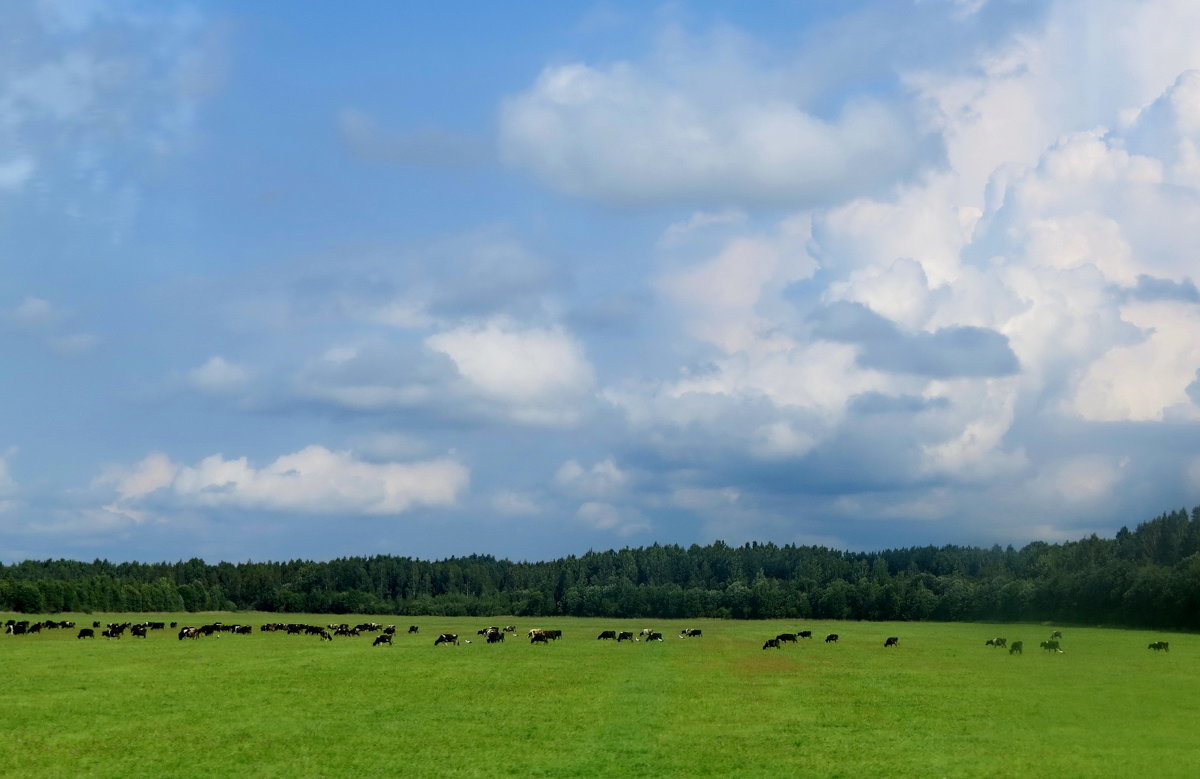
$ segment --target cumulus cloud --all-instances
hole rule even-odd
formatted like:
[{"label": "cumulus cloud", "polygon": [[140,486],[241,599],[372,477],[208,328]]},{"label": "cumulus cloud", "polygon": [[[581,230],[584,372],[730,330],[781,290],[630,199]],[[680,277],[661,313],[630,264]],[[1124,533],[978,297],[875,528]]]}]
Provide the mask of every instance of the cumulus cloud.
[{"label": "cumulus cloud", "polygon": [[832,202],[848,195],[871,191],[908,177],[929,157],[914,117],[900,106],[863,93],[844,101],[837,110],[820,115],[787,86],[787,68],[761,69],[743,45],[725,38],[718,52],[675,48],[656,62],[619,62],[604,66],[576,63],[547,67],[529,89],[506,100],[500,113],[500,142],[504,159],[512,166],[528,170],[551,186],[574,195],[618,203],[781,202],[800,205]]},{"label": "cumulus cloud", "polygon": [[455,506],[469,482],[469,470],[451,457],[405,463],[373,463],[362,460],[349,451],[333,451],[314,444],[257,469],[247,458],[226,459],[218,453],[191,466],[174,463],[165,454],[155,453],[131,467],[109,469],[98,481],[102,484],[111,484],[119,497],[115,507],[129,513],[157,498],[196,508],[230,508],[311,514],[338,514],[382,516],[404,514],[419,507],[442,508]]},{"label": "cumulus cloud", "polygon": [[561,327],[523,328],[504,320],[494,320],[483,325],[468,325],[432,335],[424,341],[430,349],[445,355],[452,361],[470,393],[499,406],[515,421],[532,424],[561,425],[574,423],[579,417],[579,403],[589,398],[594,382],[594,373],[581,344]]}]

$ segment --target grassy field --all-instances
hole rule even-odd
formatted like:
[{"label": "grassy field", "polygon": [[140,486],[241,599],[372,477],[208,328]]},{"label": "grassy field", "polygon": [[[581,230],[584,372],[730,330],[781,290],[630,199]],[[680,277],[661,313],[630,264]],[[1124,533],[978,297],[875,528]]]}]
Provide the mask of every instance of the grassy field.
[{"label": "grassy field", "polygon": [[[169,775],[341,776],[368,772],[418,776],[579,776],[650,772],[662,776],[808,774],[818,776],[1193,776],[1200,759],[1200,636],[1093,628],[1065,628],[1062,655],[1037,648],[1053,629],[1045,626],[923,623],[690,621],[704,637],[680,640],[681,623],[562,618],[539,620],[288,615],[283,621],[315,623],[378,621],[398,624],[394,646],[373,647],[370,635],[324,642],[312,637],[259,632],[179,641],[173,631],[152,632],[148,638],[77,640],[74,629],[0,638],[0,764],[4,775],[162,776]],[[182,624],[274,622],[281,614],[129,615],[54,615],[80,623],[173,618]],[[637,630],[659,628],[666,641],[634,644],[595,640],[600,630]],[[509,624],[523,631],[502,644],[487,645],[474,633],[488,624]],[[815,640],[763,651],[764,638],[801,629],[813,629]],[[523,632],[530,627],[561,628],[565,636],[550,645],[530,645]],[[992,635],[1025,642],[1023,656],[983,645]],[[472,644],[433,647],[440,631],[458,632]],[[1169,653],[1149,651],[1148,642],[1169,639]],[[900,647],[883,649],[886,636],[900,636]],[[830,631],[842,635],[837,645],[820,640]],[[417,636],[404,633],[410,622],[421,626]]]}]

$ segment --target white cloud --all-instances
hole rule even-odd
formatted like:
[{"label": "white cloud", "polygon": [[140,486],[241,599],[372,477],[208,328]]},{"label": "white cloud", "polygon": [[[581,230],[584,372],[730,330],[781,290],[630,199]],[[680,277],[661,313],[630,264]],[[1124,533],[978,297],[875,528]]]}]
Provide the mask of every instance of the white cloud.
[{"label": "white cloud", "polygon": [[501,490],[491,496],[490,504],[493,510],[503,516],[535,516],[543,513],[543,507],[536,497],[524,492],[512,490]]},{"label": "white cloud", "polygon": [[39,329],[51,326],[59,322],[63,317],[63,313],[50,303],[44,299],[36,297],[27,297],[18,304],[10,314],[10,318],[21,327],[29,329]]},{"label": "white cloud", "polygon": [[36,169],[36,164],[30,156],[17,156],[0,163],[0,191],[20,191],[32,177]]},{"label": "white cloud", "polygon": [[560,327],[540,328],[520,328],[504,320],[494,320],[482,326],[465,326],[432,335],[425,342],[429,348],[450,358],[472,394],[500,406],[512,420],[528,424],[561,425],[574,423],[579,417],[579,403],[590,396],[594,381],[594,373],[581,344]]},{"label": "white cloud", "polygon": [[[603,68],[580,63],[547,67],[528,90],[504,102],[500,119],[501,149],[509,164],[528,169],[555,188],[577,195],[621,203],[718,201],[820,203],[887,184],[910,173],[920,157],[917,131],[909,117],[877,99],[862,97],[844,102],[836,116],[826,118],[809,111],[788,88],[763,91],[764,84],[788,82],[785,73],[756,70],[748,53],[729,46],[719,57],[711,51],[673,52],[663,57],[672,63],[660,67],[621,62]],[[725,66],[712,82],[696,77],[698,71],[713,70],[714,59]],[[706,58],[686,66],[678,60],[694,56]]]},{"label": "white cloud", "polygon": [[575,494],[594,497],[615,496],[625,493],[631,481],[630,474],[618,467],[613,459],[609,458],[594,464],[590,469],[585,468],[573,459],[566,461],[555,474],[555,483],[561,488]]},{"label": "white cloud", "polygon": [[194,466],[177,465],[161,454],[153,454],[129,469],[110,469],[98,481],[113,484],[120,500],[114,505],[125,512],[136,511],[145,499],[159,495],[189,507],[230,508],[311,514],[387,515],[403,514],[418,507],[442,508],[455,506],[469,482],[469,469],[449,457],[410,463],[367,463],[348,451],[333,451],[314,445],[284,456],[261,468],[254,467],[246,458],[228,459],[214,454]]},{"label": "white cloud", "polygon": [[219,355],[212,357],[201,366],[190,371],[187,376],[189,384],[193,387],[203,392],[218,394],[234,392],[244,388],[249,382],[251,378],[251,371],[243,366],[228,361]]}]

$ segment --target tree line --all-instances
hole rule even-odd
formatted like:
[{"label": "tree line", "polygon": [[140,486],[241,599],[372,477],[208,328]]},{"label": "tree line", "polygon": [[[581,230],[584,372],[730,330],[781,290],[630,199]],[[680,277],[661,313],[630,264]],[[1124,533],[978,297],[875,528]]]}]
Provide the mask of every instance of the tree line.
[{"label": "tree line", "polygon": [[1022,547],[923,546],[872,552],[839,551],[823,547],[750,543],[736,548],[719,541],[703,546],[660,545],[595,552],[542,562],[514,562],[480,554],[435,561],[388,555],[317,561],[207,563],[199,559],[168,563],[49,560],[0,565],[0,610],[28,613],[247,610],[288,613],[346,613],[469,616],[576,616],[626,618],[742,618],[982,621],[1054,621],[1139,627],[1200,629],[1200,509],[1171,511],[1106,540],[1095,536],[1057,544],[1034,542]]}]

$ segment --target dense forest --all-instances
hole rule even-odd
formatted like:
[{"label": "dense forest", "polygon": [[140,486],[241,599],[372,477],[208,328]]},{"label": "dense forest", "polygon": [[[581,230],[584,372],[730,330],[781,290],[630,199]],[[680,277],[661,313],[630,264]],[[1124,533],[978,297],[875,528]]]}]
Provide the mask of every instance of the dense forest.
[{"label": "dense forest", "polygon": [[931,546],[872,552],[844,552],[821,547],[751,543],[735,548],[719,541],[707,546],[658,545],[584,554],[546,562],[514,562],[476,555],[431,561],[386,555],[332,560],[209,564],[199,559],[170,563],[49,560],[0,565],[0,610],[25,612],[257,610],[287,612],[476,616],[499,615],[689,618],[693,617],[969,621],[1045,621],[1200,630],[1200,509],[1169,512],[1107,540],[1093,536],[1061,544],[1033,542],[1022,548]]}]

